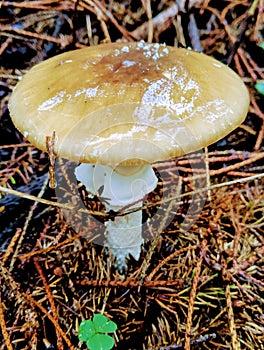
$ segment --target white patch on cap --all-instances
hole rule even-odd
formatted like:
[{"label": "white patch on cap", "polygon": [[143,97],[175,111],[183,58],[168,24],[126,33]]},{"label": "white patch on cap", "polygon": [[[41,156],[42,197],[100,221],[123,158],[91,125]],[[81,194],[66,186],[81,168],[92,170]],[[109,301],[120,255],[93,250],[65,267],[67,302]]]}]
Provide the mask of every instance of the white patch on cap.
[{"label": "white patch on cap", "polygon": [[60,92],[56,94],[56,95],[42,103],[38,108],[39,111],[43,110],[47,110],[51,109],[57,105],[63,102],[66,92],[64,91],[60,91]]}]

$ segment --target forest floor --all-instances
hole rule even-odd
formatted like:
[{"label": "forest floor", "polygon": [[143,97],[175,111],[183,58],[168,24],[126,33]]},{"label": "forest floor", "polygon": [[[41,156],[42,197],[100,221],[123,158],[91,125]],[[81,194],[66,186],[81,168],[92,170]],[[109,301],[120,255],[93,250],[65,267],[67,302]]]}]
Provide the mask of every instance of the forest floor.
[{"label": "forest floor", "polygon": [[[63,1],[39,0],[35,1],[1,1],[0,8],[0,187],[0,349],[60,349],[85,349],[86,345],[78,340],[78,329],[82,320],[92,318],[95,313],[102,313],[116,323],[118,328],[114,336],[116,349],[136,350],[145,349],[216,349],[251,350],[264,349],[264,206],[263,167],[264,99],[255,86],[264,79],[263,20],[264,1],[242,0],[230,1],[108,0],[69,0]],[[49,156],[29,143],[15,128],[9,116],[8,100],[17,82],[34,65],[48,58],[66,51],[109,42],[139,40],[162,43],[173,46],[189,47],[209,55],[230,66],[246,84],[250,97],[250,108],[245,122],[222,140],[204,150],[178,159],[154,164],[160,176],[160,187],[150,195],[145,204],[145,216],[154,216],[161,232],[155,239],[147,239],[139,261],[130,260],[124,273],[118,272],[104,247],[93,242],[100,226],[100,220],[90,220],[86,232],[75,230],[65,219],[65,213],[56,203],[56,194],[48,184]],[[66,163],[58,166],[65,181],[60,185],[71,205],[71,187],[65,168],[72,166]],[[180,190],[180,195],[170,199],[165,196],[173,185]],[[101,210],[100,204],[92,199],[89,204],[91,210]],[[157,198],[162,198],[168,204],[160,208],[154,203]],[[168,225],[162,219],[172,213]],[[71,217],[75,220],[79,214],[72,210]],[[150,238],[150,231],[146,228],[145,237]]]}]

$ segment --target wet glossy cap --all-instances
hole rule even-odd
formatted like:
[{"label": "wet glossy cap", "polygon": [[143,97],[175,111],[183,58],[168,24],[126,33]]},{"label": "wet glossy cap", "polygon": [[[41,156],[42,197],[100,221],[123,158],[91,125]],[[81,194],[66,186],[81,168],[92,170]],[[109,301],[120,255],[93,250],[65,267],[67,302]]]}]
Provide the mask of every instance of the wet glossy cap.
[{"label": "wet glossy cap", "polygon": [[46,150],[46,137],[56,133],[55,151],[59,156],[72,160],[89,163],[134,165],[141,163],[150,163],[176,157],[202,148],[219,140],[242,123],[248,111],[249,97],[247,90],[239,76],[226,66],[206,55],[189,50],[170,47],[164,45],[139,43],[114,43],[95,46],[64,53],[47,60],[33,67],[22,79],[13,91],[9,104],[11,116],[15,125],[29,141],[42,150]]}]

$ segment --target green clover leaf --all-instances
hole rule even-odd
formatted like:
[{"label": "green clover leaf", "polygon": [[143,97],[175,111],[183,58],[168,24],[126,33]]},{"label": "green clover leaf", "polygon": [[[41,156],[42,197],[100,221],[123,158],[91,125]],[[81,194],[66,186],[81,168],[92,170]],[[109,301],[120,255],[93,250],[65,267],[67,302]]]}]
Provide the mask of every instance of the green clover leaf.
[{"label": "green clover leaf", "polygon": [[110,335],[102,334],[98,333],[91,337],[87,342],[87,347],[91,350],[108,350],[112,349],[114,345],[114,341],[113,337],[109,336]]},{"label": "green clover leaf", "polygon": [[95,314],[92,320],[86,320],[82,321],[80,325],[79,330],[78,336],[80,340],[86,342],[87,346],[90,350],[109,350],[113,348],[114,344],[114,339],[110,336],[105,333],[112,333],[117,330],[117,326],[114,322],[110,320],[105,316],[101,314]]},{"label": "green clover leaf", "polygon": [[92,321],[90,320],[85,320],[80,323],[79,331],[78,336],[80,340],[85,342],[89,340],[90,338],[96,334],[96,330]]},{"label": "green clover leaf", "polygon": [[256,90],[261,94],[264,95],[264,83],[262,82],[260,83],[256,83],[255,86]]},{"label": "green clover leaf", "polygon": [[112,333],[116,331],[117,330],[117,326],[114,322],[110,320],[105,316],[101,314],[95,314],[93,318],[93,323],[95,328],[97,332],[104,333]]}]

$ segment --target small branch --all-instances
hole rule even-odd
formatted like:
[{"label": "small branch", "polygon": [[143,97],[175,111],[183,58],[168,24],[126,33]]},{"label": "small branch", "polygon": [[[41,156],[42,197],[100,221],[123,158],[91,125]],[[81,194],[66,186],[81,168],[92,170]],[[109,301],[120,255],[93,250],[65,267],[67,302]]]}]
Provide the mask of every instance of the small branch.
[{"label": "small branch", "polygon": [[147,42],[151,43],[153,40],[153,22],[152,18],[151,1],[149,0],[141,0],[142,5],[144,8],[146,12],[148,19],[148,33]]},{"label": "small branch", "polygon": [[136,29],[135,30],[131,32],[132,36],[139,40],[146,38],[148,35],[149,30],[149,26],[152,25],[153,27],[153,32],[155,32],[160,25],[164,25],[164,23],[171,21],[178,13],[179,12],[179,8],[177,4],[173,4],[173,5],[169,7],[165,10],[160,13],[155,17],[152,19],[152,23],[148,22],[150,21],[144,23]]},{"label": "small branch", "polygon": [[85,278],[86,279],[80,280],[75,280],[74,283],[78,285],[86,286],[101,287],[113,287],[134,288],[143,287],[148,288],[169,287],[173,287],[175,288],[176,286],[180,287],[186,282],[182,279],[168,280],[163,280],[145,281],[141,282],[137,280],[128,279],[123,281],[119,280],[93,280]]},{"label": "small branch", "polygon": [[82,237],[82,234],[78,234],[74,236],[65,240],[62,242],[52,246],[35,251],[31,251],[31,252],[19,255],[19,258],[22,262],[24,259],[28,259],[38,255],[45,254],[52,251],[56,250],[68,244],[81,237]]},{"label": "small branch", "polygon": [[55,144],[55,140],[56,136],[55,131],[53,131],[52,136],[47,136],[46,139],[46,147],[49,158],[49,163],[50,161],[49,168],[49,172],[50,180],[49,184],[51,189],[54,189],[56,186],[55,174],[54,170],[56,158],[56,155],[54,150]]},{"label": "small branch", "polygon": [[55,38],[49,35],[35,33],[33,32],[21,29],[18,29],[8,25],[0,25],[0,31],[7,32],[14,32],[22,36],[24,36],[32,38],[46,41],[55,43],[61,46],[61,48],[64,48],[68,46],[72,41],[72,37],[70,36],[64,36],[60,38]]},{"label": "small branch", "polygon": [[7,248],[6,249],[4,254],[2,258],[2,264],[4,265],[10,255],[13,254],[14,248],[16,243],[21,235],[22,231],[21,228],[18,228],[16,231],[16,232],[12,238]]},{"label": "small branch", "polygon": [[[20,2],[6,1],[2,1],[1,4],[2,7],[9,7],[22,8],[33,9],[46,10],[52,5],[55,3],[58,3],[58,1],[50,0],[44,0],[40,1],[24,1]],[[61,1],[58,6],[52,6],[52,9],[58,11],[66,11],[73,10],[74,8],[74,2],[68,1]]]},{"label": "small branch", "polygon": [[154,275],[166,264],[171,260],[180,255],[190,250],[194,250],[197,249],[197,245],[193,246],[190,246],[183,248],[180,249],[171,254],[164,259],[159,262],[159,263],[145,279],[146,282],[150,282],[153,278]]},{"label": "small branch", "polygon": [[12,41],[13,40],[9,37],[10,38],[7,38],[1,46],[0,49],[0,56],[2,55]]},{"label": "small branch", "polygon": [[[7,348],[7,350],[13,350],[13,349],[9,335],[7,331],[7,329],[4,314],[4,310],[3,312],[4,306],[2,302],[1,291],[0,292],[0,325],[5,345]],[[0,283],[2,282],[0,279]]]},{"label": "small branch", "polygon": [[57,342],[58,350],[63,350],[64,348],[63,346],[61,333],[58,329],[60,328],[59,321],[59,319],[56,306],[54,300],[52,292],[44,274],[41,267],[36,259],[34,259],[34,263],[37,270],[42,281],[51,307],[51,311],[53,315],[54,322],[54,326],[56,331],[57,338]]},{"label": "small branch", "polygon": [[191,343],[190,336],[191,338],[192,317],[194,309],[194,305],[195,301],[197,288],[199,279],[201,272],[203,257],[205,254],[206,244],[206,240],[202,240],[201,247],[200,256],[196,265],[196,269],[194,277],[193,276],[193,281],[190,293],[190,295],[188,307],[188,311],[186,323],[185,337],[184,342],[184,350],[190,350]]},{"label": "small branch", "polygon": [[226,302],[228,315],[228,319],[230,331],[231,338],[232,344],[232,350],[240,350],[240,344],[238,340],[235,324],[234,317],[232,302],[230,288],[229,284],[227,284],[225,290]]}]

